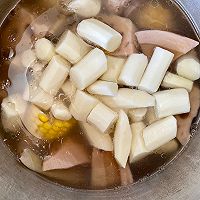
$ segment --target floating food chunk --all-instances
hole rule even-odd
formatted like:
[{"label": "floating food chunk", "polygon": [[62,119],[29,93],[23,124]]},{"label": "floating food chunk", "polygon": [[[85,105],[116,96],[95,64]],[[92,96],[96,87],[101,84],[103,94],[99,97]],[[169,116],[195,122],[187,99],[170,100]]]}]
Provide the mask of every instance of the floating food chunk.
[{"label": "floating food chunk", "polygon": [[121,34],[109,26],[102,22],[96,19],[91,18],[82,21],[78,24],[77,31],[80,36],[89,41],[97,45],[110,52],[114,52],[117,48],[118,49],[121,44],[122,38]]},{"label": "floating food chunk", "polygon": [[57,149],[55,150],[52,149],[52,156],[46,158],[43,163],[43,171],[46,171],[58,169],[67,169],[80,165],[85,164],[90,162],[89,155],[87,150],[84,146],[84,145],[78,142],[77,142],[72,138],[68,138],[63,141],[63,142],[58,144]]},{"label": "floating food chunk", "polygon": [[[155,47],[160,47],[168,50],[174,53],[175,55],[174,59],[176,59],[181,56],[187,53],[199,45],[199,42],[196,41],[192,39],[173,33],[165,31],[155,30],[147,30],[145,31],[140,31],[135,33],[139,43],[141,45],[142,51],[144,54],[150,57],[152,54]],[[147,47],[149,47],[150,48],[146,48],[147,45],[152,45]]]}]

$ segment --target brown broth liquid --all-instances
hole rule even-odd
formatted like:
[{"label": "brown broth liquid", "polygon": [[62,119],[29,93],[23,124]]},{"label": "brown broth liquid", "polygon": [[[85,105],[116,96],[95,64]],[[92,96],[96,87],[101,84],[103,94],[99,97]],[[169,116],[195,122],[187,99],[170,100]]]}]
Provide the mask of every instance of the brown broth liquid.
[{"label": "brown broth liquid", "polygon": [[[22,0],[12,12],[10,13],[0,29],[0,82],[1,86],[0,99],[0,103],[8,95],[7,92],[11,95],[13,88],[20,91],[24,86],[24,77],[21,77],[19,82],[15,79],[15,75],[21,71],[11,63],[12,59],[19,54],[27,44],[31,46],[31,42],[41,36],[36,35],[31,29],[27,28],[33,20],[55,5],[57,1],[55,0]],[[170,31],[195,39],[196,39],[192,27],[178,8],[175,7],[171,1],[147,0],[133,0],[131,7],[125,9],[123,16],[129,17],[137,26],[139,30],[148,29],[158,29]],[[57,183],[72,187],[86,189],[100,189],[94,185],[91,185],[91,165],[84,165],[65,170],[56,170],[44,173],[43,176]],[[175,151],[165,154],[167,153],[161,152],[155,153],[140,161],[131,165],[130,167],[132,172],[134,183],[158,171],[177,155],[181,148],[180,144],[177,145],[179,146]],[[1,127],[1,136],[5,143],[16,156],[18,159],[24,148],[30,148],[39,155],[44,156],[49,154],[49,149],[52,145],[45,142],[35,141],[34,142],[27,138],[23,132],[13,133],[5,133]],[[90,152],[92,149],[84,138],[78,126],[71,130],[71,133],[76,140],[84,142]],[[53,11],[51,13],[51,18],[48,13],[39,23],[41,25],[42,23],[47,24],[52,20],[54,22],[59,21],[60,16],[57,12]],[[73,28],[73,19],[66,15],[67,21],[61,29],[54,27],[52,28],[58,36],[67,28]],[[110,185],[103,186],[100,188],[111,188],[122,185],[121,184],[117,177],[115,180],[110,181]],[[114,162],[110,155],[105,154],[105,166],[109,168],[110,164]],[[56,42],[58,38],[51,35],[47,36],[54,42]],[[116,174],[112,174],[119,176],[119,168],[115,167]],[[20,88],[15,88],[17,84]],[[23,33],[26,29],[26,34]]]}]

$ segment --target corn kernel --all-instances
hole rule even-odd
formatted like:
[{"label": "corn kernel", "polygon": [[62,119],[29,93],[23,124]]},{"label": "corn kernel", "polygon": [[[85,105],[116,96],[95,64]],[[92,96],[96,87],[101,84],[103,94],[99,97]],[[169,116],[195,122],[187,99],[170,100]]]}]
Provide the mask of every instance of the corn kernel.
[{"label": "corn kernel", "polygon": [[44,124],[42,123],[40,124],[38,124],[38,128],[43,127]]},{"label": "corn kernel", "polygon": [[48,130],[52,128],[52,125],[48,122],[47,122],[43,124],[43,127]]},{"label": "corn kernel", "polygon": [[60,128],[63,127],[63,122],[59,120],[55,120],[54,125]]},{"label": "corn kernel", "polygon": [[42,134],[44,134],[48,133],[48,130],[42,127],[40,127],[39,130]]},{"label": "corn kernel", "polygon": [[49,117],[48,119],[47,115],[43,114],[39,114],[38,117],[41,122],[45,122],[44,123],[49,121]]},{"label": "corn kernel", "polygon": [[58,133],[57,132],[51,129],[52,130],[49,130],[48,134],[49,132],[48,136],[51,137],[49,136],[54,136]]},{"label": "corn kernel", "polygon": [[55,131],[60,131],[60,128],[58,126],[54,125],[53,125],[52,129]]}]

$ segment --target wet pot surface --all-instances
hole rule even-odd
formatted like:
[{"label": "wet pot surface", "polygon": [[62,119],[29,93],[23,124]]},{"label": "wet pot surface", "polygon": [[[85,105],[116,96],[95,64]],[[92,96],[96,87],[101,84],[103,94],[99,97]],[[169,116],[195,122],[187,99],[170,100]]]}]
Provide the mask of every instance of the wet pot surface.
[{"label": "wet pot surface", "polygon": [[[200,198],[200,193],[198,190],[200,183],[197,181],[200,180],[199,173],[200,169],[199,168],[200,154],[198,150],[199,145],[198,136],[200,135],[196,134],[189,144],[187,149],[182,153],[183,148],[180,148],[178,154],[182,154],[177,160],[173,160],[173,164],[169,166],[163,171],[164,168],[161,168],[162,174],[157,174],[140,183],[126,187],[122,187],[118,189],[101,191],[82,191],[74,189],[69,189],[45,180],[22,167],[10,156],[10,152],[5,148],[2,142],[0,147],[2,154],[0,161],[0,185],[2,185],[0,191],[2,195],[1,195],[0,199],[51,199],[118,199],[132,199],[136,198],[141,200],[147,198],[151,200],[164,199],[188,199],[195,200]],[[179,25],[183,28],[171,30],[173,31],[196,39],[196,35],[188,20],[187,23]],[[0,80],[2,84],[5,84],[6,69],[6,65],[4,62],[1,66],[1,76]],[[198,118],[194,122],[194,128],[193,133],[198,133],[197,128]],[[174,154],[162,163],[167,164],[172,161]],[[183,15],[180,10],[176,10],[176,17],[182,17]],[[148,24],[142,23],[140,24],[136,24],[142,28],[148,28]],[[156,8],[158,0],[152,3]],[[175,4],[169,2],[170,6],[175,6]],[[4,94],[2,90],[1,97],[3,99]],[[4,139],[7,139],[5,135],[2,134]],[[153,173],[156,168],[149,172]],[[137,166],[133,170],[137,171]],[[3,39],[1,43],[6,41]],[[164,30],[167,27],[163,27]],[[187,35],[185,31],[185,30],[187,30]]]}]

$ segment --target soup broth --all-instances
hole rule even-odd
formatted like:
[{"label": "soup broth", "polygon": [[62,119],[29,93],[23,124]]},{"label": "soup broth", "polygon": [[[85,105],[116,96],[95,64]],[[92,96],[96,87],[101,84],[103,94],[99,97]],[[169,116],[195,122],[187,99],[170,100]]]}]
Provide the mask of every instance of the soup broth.
[{"label": "soup broth", "polygon": [[[18,161],[24,149],[30,149],[43,160],[45,158],[53,154],[62,145],[68,148],[71,144],[66,143],[70,137],[73,142],[79,144],[89,156],[86,158],[87,162],[83,161],[80,165],[66,169],[56,169],[38,173],[43,177],[60,184],[71,187],[85,189],[105,189],[138,182],[163,169],[181,150],[182,146],[177,139],[174,140],[158,150],[144,158],[131,164],[126,169],[132,174],[123,171],[118,165],[111,152],[105,152],[101,150],[93,149],[85,137],[75,119],[72,127],[67,135],[53,141],[38,139],[27,134],[27,130],[21,129],[17,129],[13,132],[5,132],[1,124],[1,136],[5,143],[16,157]],[[0,38],[0,85],[1,83],[0,101],[2,102],[4,98],[15,93],[24,94],[26,87],[33,79],[37,82],[41,75],[40,73],[36,74],[32,69],[21,68],[19,57],[25,49],[32,48],[38,38],[45,37],[56,44],[64,31],[68,29],[74,30],[82,18],[71,15],[66,15],[61,1],[59,6],[56,0],[22,0],[8,16],[0,29],[1,33]],[[136,26],[138,30],[156,29],[173,32],[194,39],[196,39],[193,29],[183,13],[174,5],[173,1],[133,0],[131,4],[124,8],[120,15],[131,19]],[[187,114],[179,118],[179,127],[187,121],[191,121],[194,117]],[[60,91],[56,98],[69,106],[69,99],[66,98],[64,93]],[[109,12],[107,7],[103,6],[100,14],[105,14]],[[199,88],[196,83],[195,96],[199,96]],[[122,173],[128,174],[127,178],[123,178]],[[199,105],[199,99],[198,99],[193,104]]]}]

